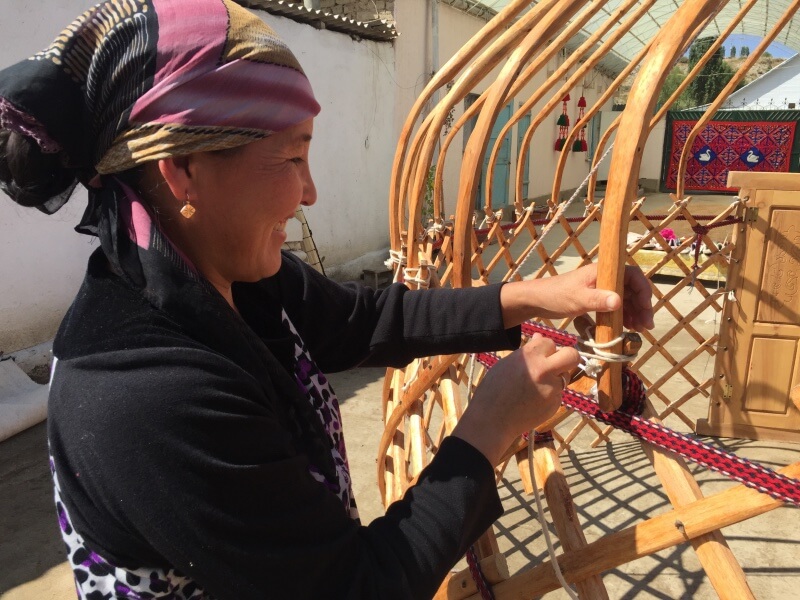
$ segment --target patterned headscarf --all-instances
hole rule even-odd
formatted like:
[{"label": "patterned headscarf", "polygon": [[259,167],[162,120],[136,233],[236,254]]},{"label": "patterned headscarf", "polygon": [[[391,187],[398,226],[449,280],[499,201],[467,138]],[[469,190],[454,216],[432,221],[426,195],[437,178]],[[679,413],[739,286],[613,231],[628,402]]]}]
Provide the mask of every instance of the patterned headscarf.
[{"label": "patterned headscarf", "polygon": [[[231,0],[108,0],[83,13],[45,50],[0,72],[0,126],[32,138],[44,153],[58,153],[62,163],[84,181],[97,174],[103,176],[89,186],[89,204],[78,231],[98,236],[110,268],[154,305],[198,339],[247,369],[256,380],[268,379],[269,364],[275,361],[262,342],[161,232],[138,194],[115,175],[145,162],[202,151],[219,150],[243,145],[303,122],[319,113],[320,107],[296,58],[270,27]],[[311,474],[338,495],[349,514],[357,519],[335,397],[300,341],[294,378],[272,381],[264,387],[278,388],[292,417],[295,437],[310,456]],[[52,214],[67,200],[72,188],[36,208]],[[287,320],[287,333],[298,336]],[[322,413],[334,415],[322,420]]]},{"label": "patterned headscarf", "polygon": [[[60,153],[61,163],[82,175],[84,181],[94,174],[120,173],[144,162],[201,151],[218,150],[242,145],[305,121],[320,111],[307,79],[295,57],[269,26],[231,0],[109,0],[85,12],[57,37],[49,48],[0,72],[0,126],[34,138],[44,153]],[[54,213],[67,198],[44,211]]]}]

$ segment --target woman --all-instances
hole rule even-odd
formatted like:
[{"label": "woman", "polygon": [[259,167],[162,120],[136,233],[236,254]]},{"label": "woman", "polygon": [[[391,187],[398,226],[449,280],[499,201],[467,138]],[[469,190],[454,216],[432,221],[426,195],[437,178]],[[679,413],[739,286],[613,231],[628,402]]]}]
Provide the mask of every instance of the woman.
[{"label": "woman", "polygon": [[[89,189],[89,204],[78,231],[98,236],[102,246],[90,258],[86,278],[55,339],[48,428],[58,515],[80,598],[430,598],[448,569],[501,512],[491,466],[518,435],[548,417],[558,406],[563,376],[578,364],[575,351],[538,337],[500,363],[485,379],[457,427],[412,489],[367,527],[358,522],[336,397],[322,374],[363,364],[403,366],[416,356],[517,347],[521,320],[621,308],[618,295],[593,289],[595,272],[591,266],[559,278],[475,289],[413,292],[398,284],[381,293],[332,283],[281,250],[285,226],[299,205],[312,205],[317,199],[307,160],[318,105],[300,66],[286,46],[260,20],[228,0],[111,0],[83,14],[45,51],[0,73],[0,185],[15,201],[51,213],[59,209],[79,181]],[[630,272],[625,322],[632,327],[652,326],[648,286],[639,272]]]}]

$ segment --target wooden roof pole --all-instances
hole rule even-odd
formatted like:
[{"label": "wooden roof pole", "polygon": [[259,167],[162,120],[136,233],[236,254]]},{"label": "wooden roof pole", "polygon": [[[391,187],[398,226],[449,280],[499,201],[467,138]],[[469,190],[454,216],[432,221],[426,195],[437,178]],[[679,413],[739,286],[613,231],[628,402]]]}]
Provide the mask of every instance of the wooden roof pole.
[{"label": "wooden roof pole", "polygon": [[780,19],[762,40],[754,51],[748,56],[728,83],[709,106],[689,134],[683,148],[678,166],[676,193],[676,199],[684,199],[686,169],[687,169],[690,150],[693,143],[700,132],[712,118],[749,70],[763,54],[781,31],[792,19],[800,6],[800,0],[793,0]]},{"label": "wooden roof pole", "polygon": [[[567,158],[573,141],[583,127],[587,125],[603,105],[599,102],[587,110],[583,118],[577,122],[568,134],[564,147],[560,153],[551,194],[551,203],[555,206],[558,202]],[[598,155],[602,156],[606,143],[610,136],[617,128],[621,118],[621,114],[603,134],[593,157],[592,168],[595,166]],[[715,16],[711,14],[707,20],[699,25],[691,35],[684,40],[683,53],[687,50],[694,39]],[[652,40],[637,56],[637,64],[646,54],[652,43]],[[590,177],[589,185],[593,187],[596,180],[596,177]],[[651,121],[648,133],[652,130],[657,121]],[[721,44],[725,37],[720,37]],[[724,0],[724,5],[730,0]],[[684,81],[686,85],[690,82]],[[754,2],[758,0],[750,0]]]},{"label": "wooden roof pole", "polygon": [[[545,25],[556,19],[562,25],[578,9],[573,9],[561,16],[555,16],[555,6],[559,4],[558,0],[543,0],[522,17],[512,28],[468,67],[443,100],[428,117],[432,121],[425,139],[421,140],[422,148],[415,169],[413,181],[407,179],[409,187],[406,193],[401,194],[401,202],[407,202],[408,210],[408,240],[417,240],[420,236],[420,221],[418,217],[425,192],[429,167],[432,162],[439,139],[438,135],[450,110],[454,104],[464,98],[471,89],[491,72],[509,52],[512,57],[518,55],[523,48],[527,55],[538,49],[537,45],[532,46],[530,41],[526,44],[525,40],[535,40],[537,44],[541,44],[544,38],[554,36],[557,29]],[[408,261],[409,267],[415,267],[416,254],[409,252]]]},{"label": "wooden roof pole", "polygon": [[[594,67],[601,59],[639,20],[651,7],[653,3],[644,3],[617,31],[605,41],[595,55],[581,65],[581,69],[566,82],[559,91],[560,96],[556,97],[553,101],[561,102],[562,96],[570,91],[590,68]],[[553,205],[557,204],[563,173],[573,137],[577,135],[579,129],[573,128],[559,156],[559,161],[554,175],[552,193],[551,197]],[[596,103],[586,111],[591,115],[595,114],[601,107],[601,103]],[[531,142],[523,145],[527,152]],[[624,80],[618,79],[620,83]],[[589,120],[585,116],[585,121]]]},{"label": "wooden roof pole", "polygon": [[511,56],[493,85],[465,150],[459,182],[459,191],[454,229],[453,268],[453,286],[458,287],[469,287],[471,283],[470,264],[471,260],[471,224],[472,208],[482,168],[483,159],[493,125],[502,107],[502,103],[512,83],[532,54],[556,34],[582,6],[586,0],[559,0],[557,9],[547,11]]},{"label": "wooden roof pole", "polygon": [[[572,86],[563,85],[561,89],[539,113],[529,126],[520,145],[517,160],[517,176],[515,196],[521,197],[523,181],[519,176],[523,171],[525,163],[528,159],[528,152],[532,142],[534,133],[538,127],[554,108],[560,103],[563,96]],[[590,119],[609,100],[638,64],[643,60],[652,44],[651,40],[621,72],[593,106],[589,107],[587,115]]]},{"label": "wooden roof pole", "polygon": [[[620,126],[627,134],[617,142],[611,164],[601,228],[597,287],[622,293],[624,268],[626,257],[625,250],[630,208],[638,188],[638,175],[650,120],[653,114],[657,96],[672,66],[679,57],[688,31],[695,31],[716,9],[719,3],[713,0],[686,0],[656,37],[646,60],[634,82]],[[618,363],[606,363],[598,377],[598,397],[601,408],[606,411],[618,408],[622,399],[621,372],[623,367]],[[601,344],[618,340],[622,332],[622,310],[597,314],[596,341]],[[619,353],[622,346],[621,340],[610,348],[610,352]]]},{"label": "wooden roof pole", "polygon": [[[514,114],[510,120],[506,123],[498,136],[501,141],[511,128],[564,77],[568,75],[570,69],[590,52],[595,44],[635,5],[636,1],[628,0],[620,5],[595,32],[586,39],[554,72]],[[487,171],[485,212],[490,215],[492,208],[492,187],[494,179],[494,169],[501,146],[498,142],[492,150],[489,160]],[[587,21],[606,4],[608,0],[603,0],[582,13],[581,18],[571,23],[570,32],[573,25],[581,25]],[[529,66],[522,78],[530,79],[547,60],[540,56],[538,61]],[[585,66],[591,63],[592,58],[580,65],[569,81],[576,81],[592,68]],[[552,51],[557,52],[572,36],[567,37],[562,34],[557,41],[552,43]],[[603,49],[605,45],[592,53],[598,58],[592,66],[601,60],[604,54]],[[637,19],[633,17],[620,27],[630,29]],[[546,118],[548,110],[544,109],[536,117]],[[517,92],[509,91],[506,101],[511,100]],[[649,0],[644,6],[651,7],[655,0]],[[634,14],[641,14],[645,12],[641,8]],[[519,199],[515,193],[515,205]],[[523,87],[515,85],[513,89]],[[531,67],[536,67],[535,72]]]},{"label": "wooden roof pole", "polygon": [[[608,0],[594,0],[596,6],[581,14],[581,21],[576,21],[572,23],[554,40],[544,50],[533,64],[529,65],[515,81],[507,94],[506,101],[512,98],[528,84],[538,71],[542,62],[547,62],[558,52],[560,47],[570,39],[579,29],[578,23],[583,23],[584,16],[591,18]],[[452,127],[442,142],[440,157],[445,156],[450,146],[457,134],[471,118],[478,114],[491,90],[486,89],[470,107],[466,109]],[[435,207],[442,206],[443,173],[444,175],[443,162],[440,158],[437,164],[435,176]]]},{"label": "wooden roof pole", "polygon": [[[650,123],[650,133],[680,95],[688,86],[692,80],[714,54],[709,49],[680,85],[665,103]],[[606,145],[612,134],[617,130],[621,118],[621,114],[611,124],[602,135],[595,149],[595,153],[592,160],[592,170],[594,170],[597,163],[603,155]],[[722,44],[758,0],[749,0],[718,39],[719,43]],[[684,53],[695,39],[716,15],[711,15],[706,22],[700,25],[687,39],[684,46]],[[587,199],[589,203],[594,203],[594,193],[597,177],[596,171],[591,175],[587,190]],[[716,41],[713,45],[718,48]]]},{"label": "wooden roof pole", "polygon": [[[506,95],[503,106],[514,99],[523,88],[546,64],[554,56],[563,48],[570,39],[582,29],[584,25],[604,7],[608,0],[595,0],[576,18],[572,20],[556,39],[549,43],[543,53],[539,54],[514,82]],[[559,80],[566,76],[571,68],[590,51],[593,44],[590,40],[598,41],[616,22],[615,17],[609,17],[598,29],[573,52],[567,56],[566,60],[535,90],[533,96],[525,101],[512,115],[509,121],[505,123],[496,139],[501,141],[515,124],[549,91],[554,87]],[[494,180],[494,170],[501,146],[499,142],[492,148],[488,163],[484,211],[488,215],[492,213],[492,188]],[[613,13],[618,19],[634,5],[635,1],[627,0]]]},{"label": "wooden roof pole", "polygon": [[[520,41],[531,29],[539,18],[555,4],[555,0],[544,0],[526,13],[496,40],[471,63],[467,65],[471,57],[462,50],[453,57],[447,64],[453,63],[453,75],[461,68],[465,70],[450,90],[423,122],[418,133],[411,142],[412,154],[418,157],[414,162],[406,161],[401,164],[397,163],[393,169],[392,184],[397,180],[398,188],[392,188],[393,199],[398,189],[400,193],[392,203],[395,209],[393,214],[397,224],[400,228],[408,205],[410,213],[413,206],[419,202],[424,195],[427,172],[433,158],[441,129],[452,105],[462,100],[476,84],[490,73],[500,61],[513,51]],[[408,227],[409,238],[414,240],[419,225],[410,220]],[[416,266],[416,253],[409,251],[409,266]]]},{"label": "wooden roof pole", "polygon": [[487,26],[483,28],[455,55],[436,73],[415,102],[401,130],[395,154],[390,182],[389,198],[390,208],[389,212],[391,245],[394,250],[400,250],[400,224],[397,220],[398,213],[396,209],[401,171],[409,139],[413,131],[414,126],[425,105],[435,92],[453,78],[463,65],[474,57],[488,41],[499,33],[523,10],[529,5],[529,0],[512,0]]}]

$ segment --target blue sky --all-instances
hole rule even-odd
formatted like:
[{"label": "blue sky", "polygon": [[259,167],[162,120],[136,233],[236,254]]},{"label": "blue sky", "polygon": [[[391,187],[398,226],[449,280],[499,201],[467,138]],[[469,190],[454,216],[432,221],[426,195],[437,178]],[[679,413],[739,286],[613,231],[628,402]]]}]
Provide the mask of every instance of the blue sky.
[{"label": "blue sky", "polygon": [[[730,36],[724,43],[725,53],[725,57],[729,56],[730,46],[736,46],[738,55],[742,46],[749,46],[751,52],[755,49],[762,38],[758,36],[739,34],[735,34]],[[783,58],[789,58],[797,52],[779,43],[774,43],[767,49],[774,57]]]}]

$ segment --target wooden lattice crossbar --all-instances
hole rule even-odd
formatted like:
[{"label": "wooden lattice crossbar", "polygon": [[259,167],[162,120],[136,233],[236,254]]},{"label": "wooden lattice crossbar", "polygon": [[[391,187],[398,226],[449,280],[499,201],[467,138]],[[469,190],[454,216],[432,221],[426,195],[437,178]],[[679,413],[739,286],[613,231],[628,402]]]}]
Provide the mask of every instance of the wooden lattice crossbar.
[{"label": "wooden lattice crossbar", "polygon": [[[556,111],[637,24],[652,17],[650,10],[666,10],[659,0],[543,0],[531,6],[527,0],[513,0],[436,73],[412,109],[400,136],[390,186],[390,231],[395,279],[414,287],[466,287],[525,278],[551,277],[594,261],[599,265],[598,287],[621,292],[623,266],[639,264],[651,282],[659,330],[643,333],[642,348],[629,366],[647,386],[647,417],[686,433],[695,429],[686,407],[709,403],[721,377],[715,366],[737,296],[728,279],[750,223],[751,198],[731,196],[711,214],[685,193],[684,178],[692,142],[800,7],[800,0],[782,3],[762,42],[746,59],[689,134],[681,156],[677,189],[668,205],[653,205],[637,190],[643,149],[648,137],[678,97],[761,0],[733,3],[716,0],[688,0],[670,5],[671,17],[642,42],[642,48],[585,110],[560,141],[556,172],[535,174],[553,181],[550,195],[534,204],[522,194],[533,141],[545,123],[555,123]],[[612,429],[564,409],[542,427],[551,431],[553,439],[537,445],[533,465],[529,465],[524,438],[516,441],[497,467],[498,480],[514,461],[526,492],[533,489],[530,466],[546,495],[563,553],[559,560],[582,598],[607,598],[600,572],[689,539],[716,591],[725,598],[753,598],[745,577],[718,528],[776,507],[781,503],[739,487],[705,500],[682,460],[643,447],[674,507],[673,512],[588,544],[576,520],[559,457],[581,437],[594,446],[611,441]],[[485,371],[470,355],[428,357],[387,373],[383,391],[384,430],[378,450],[378,486],[387,505],[406,491],[453,429]],[[547,563],[509,578],[491,530],[475,545],[475,553],[497,598],[533,598],[558,586],[551,566]],[[625,109],[599,138],[578,189],[563,190],[569,159],[585,128],[633,73],[637,73]],[[713,21],[721,34],[661,108],[655,103],[671,68]],[[490,145],[490,139],[502,139],[524,119],[515,178],[507,198],[492,197],[500,144]],[[621,403],[621,365],[605,363],[595,381],[585,378],[574,384],[582,393],[595,393],[601,409],[612,412]],[[623,318],[617,313],[598,314],[593,336],[600,344],[621,338]],[[478,597],[467,572],[454,575],[436,596],[444,598]],[[509,105],[516,109],[497,135],[491,136],[501,110]],[[606,156],[611,162],[606,186],[598,186],[598,167]],[[580,31],[584,34],[555,68],[552,61]],[[460,163],[457,181],[445,179],[448,160]],[[569,320],[543,323],[555,329],[572,328]],[[451,118],[470,93],[473,99],[456,120]],[[459,134],[464,134],[463,155],[453,156]],[[485,190],[483,207],[475,209],[480,187]],[[422,222],[426,202],[431,205],[432,219]],[[784,471],[797,478],[797,464]],[[683,529],[676,534],[674,524],[679,516]],[[608,143],[613,133],[618,134],[613,150]],[[622,341],[610,350],[620,353]]]}]

